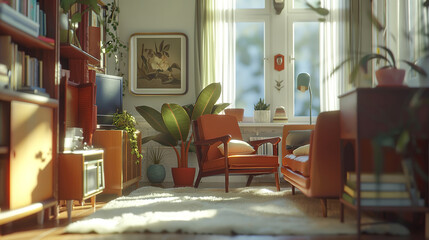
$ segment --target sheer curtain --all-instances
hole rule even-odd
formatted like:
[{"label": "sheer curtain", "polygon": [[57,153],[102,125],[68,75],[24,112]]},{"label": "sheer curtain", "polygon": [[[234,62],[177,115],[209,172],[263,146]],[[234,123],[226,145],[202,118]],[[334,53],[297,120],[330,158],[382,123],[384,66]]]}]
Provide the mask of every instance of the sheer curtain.
[{"label": "sheer curtain", "polygon": [[347,31],[346,19],[347,17],[347,12],[349,8],[347,1],[327,1],[327,7],[330,11],[329,17],[323,25],[322,36],[323,41],[321,42],[323,51],[322,68],[322,76],[324,76],[321,86],[321,111],[339,110],[339,101],[338,96],[345,92],[348,79],[346,70],[348,69],[342,68],[331,75],[333,69],[337,66],[344,60],[347,58],[346,51],[349,39]]},{"label": "sheer curtain", "polygon": [[196,45],[195,54],[196,64],[195,69],[196,95],[200,92],[202,88],[214,82],[220,82],[222,86],[222,94],[219,101],[233,103],[235,96],[235,40],[235,0],[206,0],[202,1],[196,0],[196,20],[195,39]]}]

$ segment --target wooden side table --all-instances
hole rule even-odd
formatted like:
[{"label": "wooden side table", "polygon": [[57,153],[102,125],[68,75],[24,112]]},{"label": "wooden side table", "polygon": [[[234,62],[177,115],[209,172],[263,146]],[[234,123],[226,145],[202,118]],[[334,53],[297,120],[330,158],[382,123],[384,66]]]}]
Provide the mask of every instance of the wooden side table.
[{"label": "wooden side table", "polygon": [[[340,96],[340,125],[341,129],[340,134],[341,141],[342,187],[345,183],[346,171],[350,170],[356,172],[357,178],[356,190],[357,195],[356,200],[356,204],[352,204],[342,198],[342,191],[340,196],[341,210],[341,221],[344,221],[343,211],[345,206],[355,209],[357,213],[357,228],[359,236],[361,229],[361,211],[367,211],[424,212],[426,219],[425,235],[429,238],[429,206],[428,202],[429,186],[426,181],[426,189],[419,189],[425,197],[424,202],[424,206],[361,206],[360,175],[364,159],[364,154],[362,145],[364,141],[370,141],[380,134],[403,124],[409,117],[408,107],[411,100],[418,91],[423,91],[424,98],[429,99],[429,88],[423,89],[403,87],[379,87],[377,88],[359,88]],[[418,121],[421,127],[420,131],[414,135],[427,141],[429,134],[429,106],[424,106],[419,113],[419,117]],[[428,159],[428,152],[425,156],[426,167]],[[352,150],[350,154],[350,145]],[[427,174],[429,169],[426,169]]]}]

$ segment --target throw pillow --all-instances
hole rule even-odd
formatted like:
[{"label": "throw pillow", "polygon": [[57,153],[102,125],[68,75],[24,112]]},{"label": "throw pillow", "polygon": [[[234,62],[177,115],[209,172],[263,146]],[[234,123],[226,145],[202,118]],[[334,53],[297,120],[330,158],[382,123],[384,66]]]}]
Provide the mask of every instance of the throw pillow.
[{"label": "throw pillow", "polygon": [[286,149],[289,150],[294,150],[299,147],[310,143],[310,137],[312,130],[291,130],[293,131],[289,131],[288,135],[286,138]]},{"label": "throw pillow", "polygon": [[[232,138],[228,144],[228,151],[229,155],[233,155],[248,154],[255,152],[254,151],[253,147],[246,142],[239,140],[233,139]],[[223,156],[224,154],[224,146],[225,145],[221,144],[218,147],[218,148],[221,152]]]},{"label": "throw pillow", "polygon": [[295,149],[293,152],[293,155],[297,156],[308,155],[309,155],[309,150],[310,144],[305,144],[307,145],[304,145]]}]

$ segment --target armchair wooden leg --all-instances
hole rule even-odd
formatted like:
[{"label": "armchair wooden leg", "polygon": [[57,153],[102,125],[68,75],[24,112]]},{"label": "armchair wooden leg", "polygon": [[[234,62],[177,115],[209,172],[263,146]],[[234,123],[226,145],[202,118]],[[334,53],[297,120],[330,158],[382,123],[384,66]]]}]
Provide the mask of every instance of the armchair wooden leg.
[{"label": "armchair wooden leg", "polygon": [[248,180],[246,184],[246,187],[249,187],[253,179],[254,175],[249,175],[248,178]]},{"label": "armchair wooden leg", "polygon": [[228,190],[229,186],[229,173],[227,170],[225,173],[225,192],[228,193],[229,189]]},{"label": "armchair wooden leg", "polygon": [[321,200],[321,204],[323,217],[327,217],[327,199],[325,198],[321,198],[323,199],[319,199]]},{"label": "armchair wooden leg", "polygon": [[280,191],[279,177],[278,172],[273,173],[275,174],[275,178],[277,191]]},{"label": "armchair wooden leg", "polygon": [[292,195],[295,195],[295,187],[292,185],[291,184]]},{"label": "armchair wooden leg", "polygon": [[199,172],[196,180],[194,186],[194,188],[198,188],[199,185],[202,177],[202,173],[200,172]]}]

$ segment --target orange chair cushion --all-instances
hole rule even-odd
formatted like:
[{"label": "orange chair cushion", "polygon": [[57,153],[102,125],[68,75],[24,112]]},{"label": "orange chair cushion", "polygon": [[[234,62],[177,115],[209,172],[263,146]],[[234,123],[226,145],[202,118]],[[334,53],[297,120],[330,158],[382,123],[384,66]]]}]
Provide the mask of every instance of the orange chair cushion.
[{"label": "orange chair cushion", "polygon": [[307,155],[300,156],[296,156],[292,154],[287,154],[282,160],[282,164],[287,167],[293,171],[298,172],[301,174],[305,177],[309,177],[310,175],[310,165],[309,156]]},{"label": "orange chair cushion", "polygon": [[[246,155],[235,155],[228,158],[230,167],[230,169],[236,169],[257,168],[261,169],[264,168],[273,168],[279,166],[278,161],[278,157],[274,156]],[[204,162],[203,171],[206,172],[217,170],[225,169],[225,158],[221,157],[216,159]]]}]

